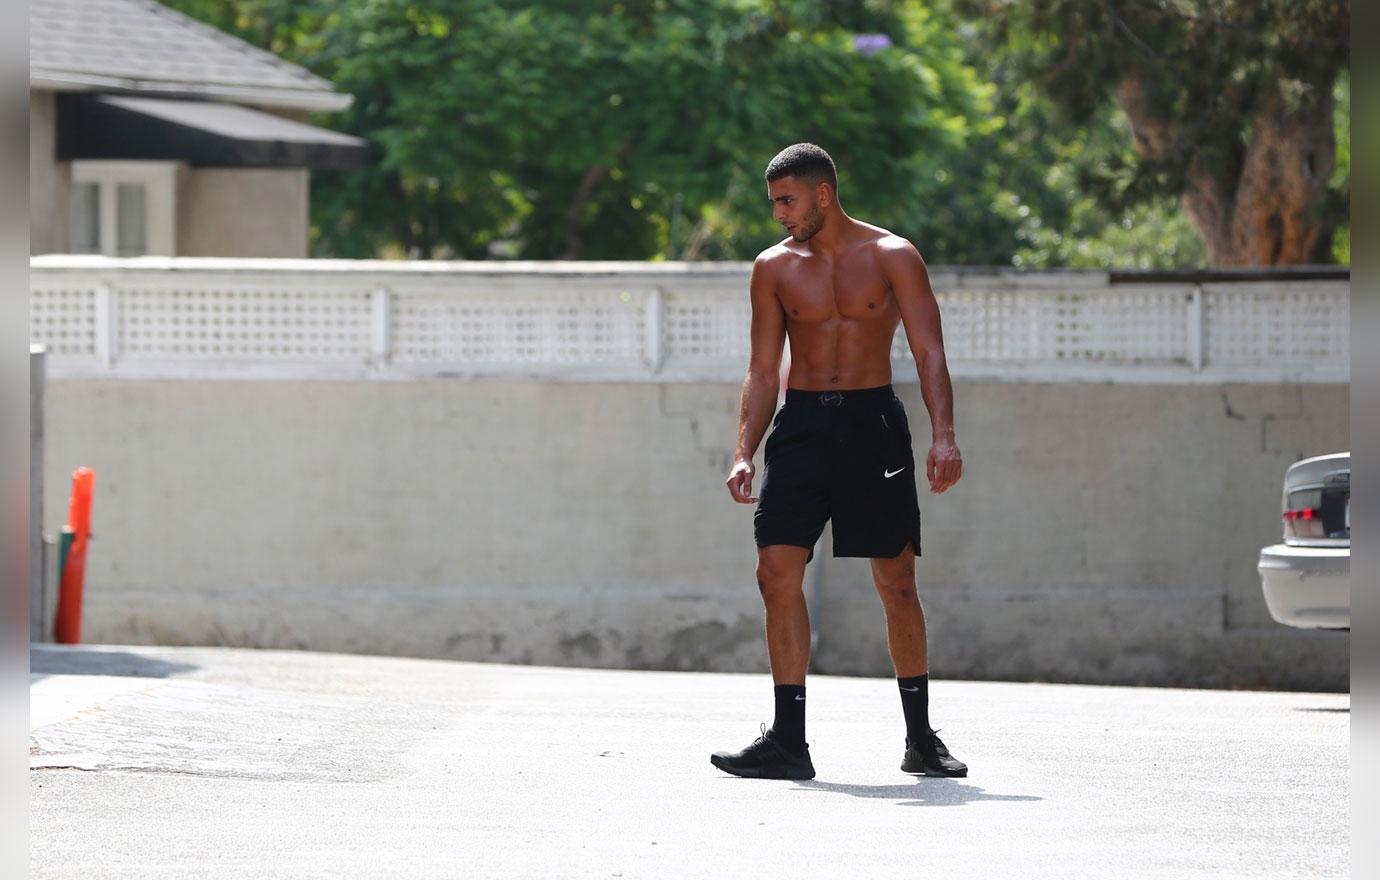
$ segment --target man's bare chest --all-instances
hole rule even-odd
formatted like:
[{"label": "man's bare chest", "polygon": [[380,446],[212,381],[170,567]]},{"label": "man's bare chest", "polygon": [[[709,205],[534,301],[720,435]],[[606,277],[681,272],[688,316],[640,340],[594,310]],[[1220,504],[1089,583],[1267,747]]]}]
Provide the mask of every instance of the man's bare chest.
[{"label": "man's bare chest", "polygon": [[842,261],[831,264],[819,259],[806,259],[792,266],[778,279],[777,296],[790,319],[807,323],[827,321],[840,317],[855,320],[885,317],[894,307],[894,299],[884,277],[873,262],[860,260]]}]

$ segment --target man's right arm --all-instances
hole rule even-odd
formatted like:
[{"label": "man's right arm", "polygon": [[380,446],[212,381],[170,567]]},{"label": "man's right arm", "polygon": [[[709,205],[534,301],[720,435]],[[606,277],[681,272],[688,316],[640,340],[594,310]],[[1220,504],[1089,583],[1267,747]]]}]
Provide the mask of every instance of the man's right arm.
[{"label": "man's right arm", "polygon": [[763,253],[754,263],[750,282],[751,322],[750,360],[742,391],[736,452],[727,485],[734,500],[740,503],[755,503],[758,499],[751,494],[754,473],[753,456],[767,429],[776,405],[780,380],[779,373],[786,336],[785,314],[776,295],[773,268],[769,258]]}]

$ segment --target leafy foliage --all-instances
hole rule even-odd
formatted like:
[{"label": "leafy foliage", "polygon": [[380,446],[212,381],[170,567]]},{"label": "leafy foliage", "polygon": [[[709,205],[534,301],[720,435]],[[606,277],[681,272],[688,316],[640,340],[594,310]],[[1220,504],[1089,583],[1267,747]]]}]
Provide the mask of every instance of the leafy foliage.
[{"label": "leafy foliage", "polygon": [[1335,219],[1336,227],[1330,242],[1330,253],[1326,255],[1337,264],[1350,265],[1350,187],[1351,157],[1350,142],[1351,138],[1350,121],[1350,79],[1348,71],[1340,77],[1335,89],[1336,104],[1335,119],[1336,162],[1330,183],[1327,203],[1323,208],[1325,215]]},{"label": "leafy foliage", "polygon": [[[1110,123],[1120,131],[1116,139],[1093,145],[1082,160],[1074,160],[1077,190],[1095,197],[1097,206],[1113,218],[1163,212],[1178,195],[1202,189],[1208,177],[1218,181],[1211,198],[1230,201],[1245,164],[1258,114],[1280,100],[1286,133],[1310,118],[1336,118],[1342,161],[1319,203],[1312,206],[1325,231],[1314,259],[1323,260],[1348,251],[1327,231],[1346,226],[1349,209],[1349,145],[1345,144],[1349,114],[1349,4],[1344,0],[1114,0],[1051,0],[1039,3],[1013,3],[1002,0],[959,0],[962,10],[980,24],[986,41],[1046,100],[1059,129],[1093,131]],[[1133,133],[1126,124],[1127,83],[1135,84],[1136,138],[1142,150],[1129,150]]]},{"label": "leafy foliage", "polygon": [[[246,0],[183,0],[180,6],[309,67],[356,96],[355,105],[332,123],[369,138],[378,147],[378,169],[368,174],[316,174],[319,254],[367,255],[392,248],[414,256],[484,256],[495,250],[531,258],[743,257],[780,237],[771,221],[760,171],[778,148],[798,140],[815,141],[830,150],[841,168],[841,196],[852,211],[886,226],[926,222],[912,207],[926,194],[911,182],[940,155],[957,156],[987,114],[986,92],[947,34],[955,24],[942,12],[906,3],[751,0],[656,0],[633,3],[577,3],[566,0],[379,0],[354,4]],[[859,49],[858,33],[886,34],[890,46]]]},{"label": "leafy foliage", "polygon": [[[1067,1],[1009,5],[989,0],[441,0],[165,0],[171,5],[329,78],[356,99],[349,111],[320,118],[321,124],[366,137],[377,158],[368,171],[313,173],[313,252],[320,256],[745,259],[780,238],[766,202],[761,168],[784,144],[808,139],[828,148],[840,166],[840,197],[851,214],[908,236],[933,261],[944,263],[1173,266],[1203,262],[1203,249],[1174,204],[1171,168],[1137,164],[1126,120],[1108,96],[1128,39],[1102,9],[1128,5]],[[1164,102],[1190,108],[1228,70],[1189,71],[1187,47],[1163,68]],[[1350,169],[1340,152],[1329,211],[1344,218]],[[1297,28],[1259,38],[1286,45]]]},{"label": "leafy foliage", "polygon": [[1004,99],[1011,117],[996,148],[1007,154],[998,178],[1011,181],[995,202],[995,211],[1014,222],[1015,251],[1010,262],[1017,267],[1126,268],[1172,268],[1205,264],[1205,249],[1193,225],[1179,212],[1172,197],[1162,196],[1143,204],[1107,206],[1085,183],[1092,169],[1105,164],[1109,155],[1130,162],[1130,135],[1125,117],[1112,106],[1106,106],[1082,125],[1060,124],[1058,110],[1027,81],[1019,79]]}]

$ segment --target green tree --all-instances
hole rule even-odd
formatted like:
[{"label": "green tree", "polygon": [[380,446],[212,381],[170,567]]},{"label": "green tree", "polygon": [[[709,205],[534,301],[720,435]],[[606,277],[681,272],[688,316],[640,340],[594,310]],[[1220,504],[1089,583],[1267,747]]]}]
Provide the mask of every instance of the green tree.
[{"label": "green tree", "polygon": [[1134,155],[1109,150],[1096,164],[1082,166],[1079,187],[1114,214],[1174,197],[1200,234],[1209,262],[1228,265],[1266,265],[1315,261],[1332,256],[1334,230],[1346,222],[1348,180],[1334,176],[1338,78],[1349,68],[1349,7],[1345,0],[1051,0],[1037,4],[968,0],[963,6],[1021,59],[1021,70],[1059,110],[1066,125],[1087,126],[1114,101],[1129,125]]},{"label": "green tree", "polygon": [[812,0],[656,0],[630,3],[557,0],[377,0],[352,5],[306,0],[180,0],[179,7],[316,71],[356,97],[354,106],[329,124],[367,138],[377,146],[378,164],[367,173],[318,173],[312,182],[318,254],[482,257],[495,252],[533,258],[748,257],[780,236],[771,220],[760,170],[779,147],[797,140],[813,140],[831,151],[840,165],[843,203],[858,215],[923,240],[940,238],[945,262],[965,259],[964,227],[938,211],[917,208],[947,204],[932,169],[955,163],[990,121],[989,89],[963,60],[963,48],[948,36],[958,27],[945,4]]},{"label": "green tree", "polygon": [[[314,252],[321,256],[747,258],[779,237],[763,198],[762,165],[791,140],[815,140],[839,160],[843,201],[851,212],[912,238],[933,262],[1031,265],[1179,267],[1206,263],[1210,252],[1185,206],[1198,203],[1189,173],[1215,155],[1250,152],[1253,128],[1233,128],[1288,65],[1277,58],[1315,16],[1278,35],[1254,32],[1268,17],[1237,19],[1233,2],[1212,6],[1227,29],[1222,52],[1257,54],[1218,62],[1236,90],[1216,99],[1215,117],[1173,116],[1189,136],[1224,127],[1226,145],[1178,134],[1173,155],[1138,155],[1137,119],[1116,101],[1120,71],[1139,72],[1170,107],[1187,106],[1215,79],[1194,67],[1195,47],[1214,34],[1189,1],[1096,4],[1066,0],[1039,5],[957,0],[969,17],[959,18],[946,0],[657,0],[650,2],[463,0],[336,2],[332,0],[171,0],[174,6],[330,78],[357,98],[352,110],[320,121],[365,137],[375,145],[377,162],[365,172],[317,172],[313,178]],[[1337,156],[1325,194],[1310,210],[1319,227],[1312,259],[1349,259],[1349,85],[1343,73],[1334,88]],[[1120,58],[1165,29],[1146,26],[1156,14],[1197,29],[1195,40],[1159,54],[1160,66]]]},{"label": "green tree", "polygon": [[992,149],[1003,158],[993,177],[1004,186],[995,206],[996,213],[1014,224],[1015,251],[1010,262],[1019,267],[1119,268],[1174,268],[1206,263],[1202,239],[1171,198],[1162,195],[1139,205],[1108,206],[1086,187],[1085,181],[1110,155],[1129,162],[1131,150],[1129,127],[1123,114],[1109,105],[1080,125],[1060,124],[1058,111],[1028,80],[1003,74],[1000,103],[1009,116]]}]

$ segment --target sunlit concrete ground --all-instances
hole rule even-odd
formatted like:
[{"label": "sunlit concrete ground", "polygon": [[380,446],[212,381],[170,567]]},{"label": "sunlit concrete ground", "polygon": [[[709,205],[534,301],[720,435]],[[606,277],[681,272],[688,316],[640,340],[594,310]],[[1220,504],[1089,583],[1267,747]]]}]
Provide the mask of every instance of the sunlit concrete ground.
[{"label": "sunlit concrete ground", "polygon": [[741,780],[723,775],[707,762],[710,751],[746,745],[770,717],[771,689],[765,676],[564,669],[237,649],[36,646],[32,652],[30,866],[34,877],[107,878],[693,878],[1319,877],[1347,875],[1349,863],[1349,696],[938,681],[932,684],[932,718],[956,756],[973,767],[968,779],[914,778],[900,772],[903,730],[895,683],[885,679],[811,678],[808,737],[819,776],[811,782]]}]

